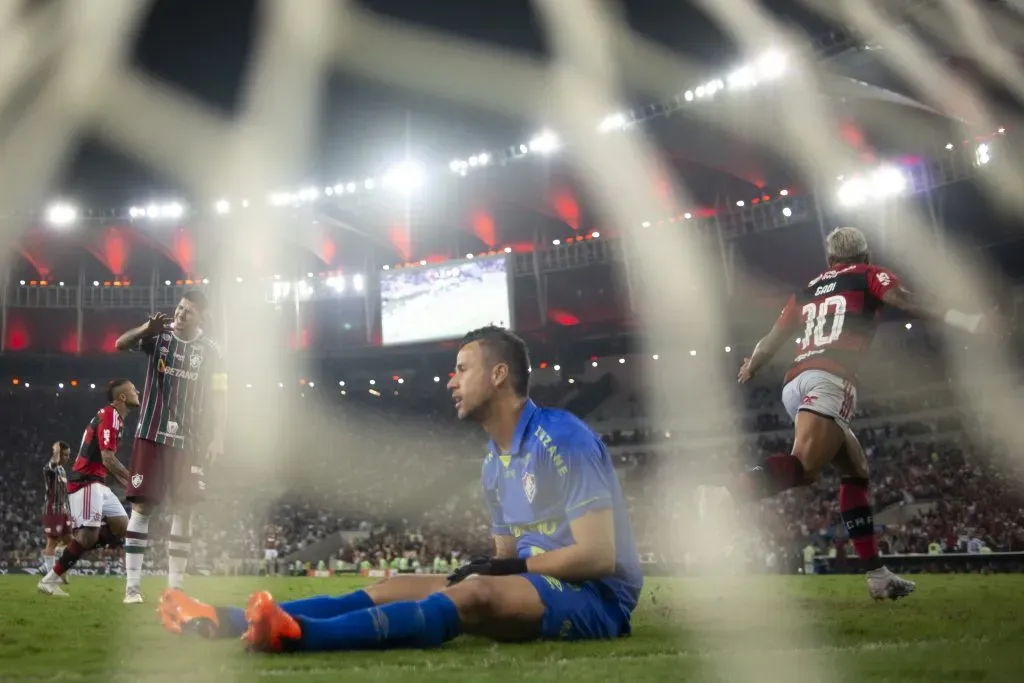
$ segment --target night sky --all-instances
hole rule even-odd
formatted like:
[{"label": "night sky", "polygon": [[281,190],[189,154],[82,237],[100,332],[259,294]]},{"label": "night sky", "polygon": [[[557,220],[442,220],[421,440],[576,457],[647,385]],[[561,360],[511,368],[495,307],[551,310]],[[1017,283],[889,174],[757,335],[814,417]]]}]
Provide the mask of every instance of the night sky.
[{"label": "night sky", "polygon": [[[426,153],[442,161],[482,148],[493,149],[518,142],[537,130],[537,121],[508,120],[490,113],[402,91],[336,72],[324,84],[326,95],[320,114],[317,154],[308,170],[310,181],[362,173],[385,166],[402,142],[409,122],[412,138],[430,140]],[[232,113],[240,100],[240,85],[252,46],[257,2],[250,0],[161,0],[155,2],[134,50],[135,65],[225,113]],[[408,22],[538,55],[547,49],[528,0],[362,0],[367,10]],[[177,192],[175,184],[89,138],[82,140],[73,160],[57,183],[59,190],[77,197],[83,205],[98,207],[124,206],[145,196]],[[739,60],[736,50],[709,19],[693,6],[678,0],[630,0],[620,5],[633,30],[713,71]],[[816,37],[829,27],[788,3],[777,0],[766,4]],[[295,179],[281,179],[286,185]]]}]

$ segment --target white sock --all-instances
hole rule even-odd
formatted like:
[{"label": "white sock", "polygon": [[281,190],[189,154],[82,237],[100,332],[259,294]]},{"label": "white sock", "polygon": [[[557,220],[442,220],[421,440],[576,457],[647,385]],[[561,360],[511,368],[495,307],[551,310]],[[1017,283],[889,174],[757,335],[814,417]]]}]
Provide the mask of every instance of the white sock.
[{"label": "white sock", "polygon": [[48,573],[53,567],[56,560],[56,555],[50,555],[44,554],[42,555],[44,567]]},{"label": "white sock", "polygon": [[148,544],[149,517],[132,510],[127,529],[127,536],[125,542],[125,567],[127,579],[126,590],[137,589],[141,588],[142,569],[144,554]]},{"label": "white sock", "polygon": [[173,514],[168,549],[168,585],[172,588],[182,588],[191,549],[191,520],[189,516]]}]

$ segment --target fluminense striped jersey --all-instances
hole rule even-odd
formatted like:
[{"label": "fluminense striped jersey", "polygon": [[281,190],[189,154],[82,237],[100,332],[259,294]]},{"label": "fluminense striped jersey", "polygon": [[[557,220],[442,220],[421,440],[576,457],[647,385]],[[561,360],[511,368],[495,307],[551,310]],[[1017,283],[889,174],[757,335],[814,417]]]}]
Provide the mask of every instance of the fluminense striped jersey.
[{"label": "fluminense striped jersey", "polygon": [[68,479],[63,466],[47,462],[44,466],[45,498],[43,514],[48,515],[66,514],[68,498],[67,483]]},{"label": "fluminense striped jersey", "polygon": [[201,417],[205,400],[210,390],[213,376],[223,372],[223,359],[220,347],[212,340],[201,333],[193,341],[184,341],[169,330],[158,335],[140,340],[137,349],[149,356],[136,437],[177,448],[195,448],[203,427]]}]

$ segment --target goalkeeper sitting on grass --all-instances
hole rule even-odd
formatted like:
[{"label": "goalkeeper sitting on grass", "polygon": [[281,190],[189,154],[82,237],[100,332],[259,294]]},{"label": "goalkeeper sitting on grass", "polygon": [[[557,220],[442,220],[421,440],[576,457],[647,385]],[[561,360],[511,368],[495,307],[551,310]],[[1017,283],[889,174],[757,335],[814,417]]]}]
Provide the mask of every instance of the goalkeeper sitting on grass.
[{"label": "goalkeeper sitting on grass", "polygon": [[449,386],[459,418],[478,421],[491,438],[482,473],[483,496],[492,519],[496,551],[494,557],[474,560],[446,577],[407,575],[386,579],[371,587],[340,596],[320,596],[277,604],[266,591],[253,594],[245,609],[209,606],[171,588],[161,597],[160,614],[165,628],[176,633],[195,630],[211,636],[242,636],[252,650],[274,652],[437,647],[465,632],[507,642],[543,639],[608,639],[630,634],[632,615],[643,583],[630,522],[612,462],[601,440],[584,423],[566,411],[540,408],[528,398],[530,364],[525,342],[502,328],[486,327],[469,333],[463,340]]}]

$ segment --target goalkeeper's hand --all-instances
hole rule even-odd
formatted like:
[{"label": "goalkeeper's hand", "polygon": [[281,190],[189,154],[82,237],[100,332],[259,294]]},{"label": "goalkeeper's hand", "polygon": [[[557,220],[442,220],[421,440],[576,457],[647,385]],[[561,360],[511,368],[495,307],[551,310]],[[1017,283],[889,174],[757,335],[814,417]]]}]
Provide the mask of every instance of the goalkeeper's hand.
[{"label": "goalkeeper's hand", "polygon": [[468,563],[454,570],[448,577],[448,585],[452,586],[473,575],[502,576],[527,573],[526,559],[516,558],[498,558],[474,557]]}]

